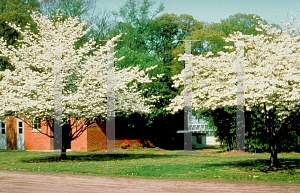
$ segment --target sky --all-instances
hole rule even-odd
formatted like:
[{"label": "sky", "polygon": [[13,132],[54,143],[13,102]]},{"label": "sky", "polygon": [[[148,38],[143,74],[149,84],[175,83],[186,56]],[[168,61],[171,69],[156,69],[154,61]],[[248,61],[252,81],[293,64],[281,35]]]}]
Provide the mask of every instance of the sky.
[{"label": "sky", "polygon": [[[300,6],[300,0],[233,0],[151,0],[156,2],[152,8],[151,13],[153,13],[158,7],[160,3],[164,3],[165,10],[157,16],[167,13],[173,13],[179,16],[181,14],[188,14],[193,16],[195,20],[211,23],[219,23],[221,19],[227,19],[230,15],[234,15],[238,13],[249,14],[255,14],[259,16],[263,19],[270,23],[274,23],[282,26],[280,20],[284,20],[286,22],[290,20],[292,16],[296,13],[296,19],[293,24],[298,26],[300,19],[300,14],[298,17]],[[100,0],[96,0],[97,9],[102,10],[107,9],[113,11],[117,11],[128,0],[112,0],[106,1]],[[293,14],[290,12],[293,11]],[[285,16],[288,14],[288,17]]]}]

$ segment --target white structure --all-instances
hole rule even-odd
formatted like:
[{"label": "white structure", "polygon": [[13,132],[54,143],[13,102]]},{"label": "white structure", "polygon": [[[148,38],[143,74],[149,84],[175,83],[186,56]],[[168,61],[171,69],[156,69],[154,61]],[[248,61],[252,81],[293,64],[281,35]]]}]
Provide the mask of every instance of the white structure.
[{"label": "white structure", "polygon": [[[193,148],[202,148],[206,146],[207,145],[220,145],[220,143],[215,141],[217,138],[213,136],[216,128],[212,127],[210,127],[206,121],[202,120],[200,120],[198,121],[195,116],[191,115],[189,116],[190,118],[189,123],[188,132],[192,132],[192,144]],[[181,130],[176,132],[179,133],[184,133],[188,131]]]}]

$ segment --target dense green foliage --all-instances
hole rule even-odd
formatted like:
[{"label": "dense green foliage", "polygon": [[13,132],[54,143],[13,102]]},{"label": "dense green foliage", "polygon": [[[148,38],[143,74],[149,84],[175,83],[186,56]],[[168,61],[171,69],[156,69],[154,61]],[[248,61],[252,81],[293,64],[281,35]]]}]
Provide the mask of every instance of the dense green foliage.
[{"label": "dense green foliage", "polygon": [[[16,40],[21,40],[22,38],[20,33],[14,29],[9,26],[8,23],[10,23],[15,24],[20,26],[22,30],[24,30],[27,23],[31,24],[31,26],[30,30],[35,33],[37,34],[38,33],[36,27],[37,26],[33,21],[28,10],[31,11],[35,11],[40,5],[38,1],[36,0],[1,0],[0,3],[0,37],[4,37],[4,40],[6,40],[8,45],[7,46],[11,45],[15,47],[19,45],[20,43]],[[9,58],[5,57],[0,57],[0,70],[11,69],[9,70],[14,70],[15,68],[8,62]]]},{"label": "dense green foliage", "polygon": [[[88,24],[85,29],[91,24],[95,26],[83,37],[76,44],[77,49],[92,37],[96,40],[97,45],[104,45],[108,39],[122,32],[121,42],[117,42],[117,53],[115,57],[125,56],[125,58],[115,64],[120,69],[127,67],[140,65],[141,71],[151,66],[158,65],[155,69],[148,72],[150,78],[158,74],[164,73],[165,75],[152,82],[139,85],[139,90],[143,90],[144,98],[153,95],[165,96],[154,104],[153,113],[147,116],[135,114],[128,116],[118,115],[119,127],[128,129],[133,127],[153,139],[162,138],[160,139],[172,138],[177,130],[183,130],[183,110],[173,115],[163,110],[177,94],[182,91],[183,87],[176,89],[172,87],[173,82],[171,77],[181,72],[184,68],[184,62],[177,59],[178,55],[185,53],[185,46],[183,41],[175,41],[187,39],[200,41],[192,42],[192,54],[197,55],[212,51],[215,58],[219,51],[228,52],[235,50],[226,50],[222,46],[234,44],[225,42],[223,37],[227,37],[235,31],[239,31],[247,35],[267,34],[265,31],[258,32],[254,28],[259,26],[256,19],[252,19],[254,14],[243,14],[239,13],[222,20],[218,23],[207,23],[203,21],[198,21],[188,14],[167,14],[157,15],[165,9],[162,3],[152,14],[150,10],[155,3],[148,0],[139,1],[135,0],[129,0],[116,11],[111,13],[106,11],[101,14],[89,14],[95,7],[95,2],[91,0],[43,0],[39,2],[35,0],[1,0],[0,5],[0,36],[7,40],[9,45],[18,46],[17,39],[22,39],[19,33],[8,26],[5,21],[17,24],[22,28],[30,22],[32,32],[39,33],[27,10],[38,10],[50,18],[55,15],[58,7],[63,14],[63,20],[72,17],[78,16],[81,21],[86,20]],[[222,107],[214,111],[198,113],[199,117],[209,120],[210,124],[217,127],[216,135],[229,151],[235,148],[236,118],[235,107]],[[247,151],[267,151],[269,147],[268,143],[269,139],[267,134],[268,130],[264,128],[254,112],[246,112],[246,145]],[[299,121],[295,119],[280,136],[280,142],[279,151],[300,151]],[[8,58],[0,57],[0,64],[1,70],[14,69],[8,62]],[[116,16],[115,20],[109,20],[111,15]],[[70,76],[70,82],[77,78]],[[70,86],[70,89],[76,89],[76,86]],[[263,25],[268,21],[262,20]],[[271,24],[279,28],[279,25]]]},{"label": "dense green foliage", "polygon": [[[139,85],[138,91],[144,91],[143,94],[144,97],[148,97],[152,95],[163,96],[158,102],[154,103],[155,107],[150,115],[143,115],[135,114],[125,117],[121,114],[117,115],[117,122],[116,126],[123,129],[127,128],[128,129],[136,129],[136,133],[140,133],[141,138],[149,139],[153,141],[157,141],[158,145],[163,139],[170,139],[170,133],[174,136],[176,131],[180,129],[182,124],[177,124],[183,120],[183,116],[179,113],[174,116],[167,112],[162,110],[169,104],[170,99],[175,97],[177,93],[176,90],[171,88],[172,82],[169,77],[170,76],[165,75],[162,77],[157,79],[150,83],[137,84]],[[151,66],[158,65],[158,67],[152,70],[148,71],[147,75],[151,78],[158,74],[167,74],[168,71],[159,59],[155,53],[153,54],[140,53],[140,52],[132,50],[128,47],[124,47],[119,49],[115,56],[118,58],[125,55],[124,59],[116,63],[116,67],[120,69],[125,68],[131,66],[135,66],[139,65],[141,70],[145,70],[147,68]],[[176,118],[176,116],[180,117],[182,118]],[[163,147],[164,145],[162,142],[161,144]],[[129,125],[132,128],[128,128]]]},{"label": "dense green foliage", "polygon": [[[230,151],[236,148],[236,142],[235,138],[236,132],[236,107],[228,107],[222,108],[220,107],[213,111],[205,110],[195,112],[198,113],[198,118],[204,115],[204,119],[208,120],[210,124],[215,125],[217,128],[215,135],[221,143],[226,150]],[[250,111],[245,111],[245,151],[260,153],[258,152],[267,152],[270,150],[269,143],[270,139],[269,130],[264,127],[261,123],[257,117],[257,113]],[[285,130],[281,132],[277,140],[279,141],[278,146],[278,152],[289,152],[293,151],[300,152],[300,125],[298,119],[294,119],[290,125]]]}]

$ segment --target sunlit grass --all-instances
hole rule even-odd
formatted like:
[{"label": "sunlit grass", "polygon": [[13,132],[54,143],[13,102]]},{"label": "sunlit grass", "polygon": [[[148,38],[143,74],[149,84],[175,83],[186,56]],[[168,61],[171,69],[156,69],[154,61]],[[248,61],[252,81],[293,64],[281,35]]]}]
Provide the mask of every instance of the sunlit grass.
[{"label": "sunlit grass", "polygon": [[127,151],[123,154],[121,150],[115,150],[121,154],[110,154],[106,155],[95,153],[72,152],[68,155],[66,160],[61,160],[57,154],[47,154],[43,152],[9,151],[0,151],[0,170],[40,172],[51,173],[60,173],[75,174],[94,175],[109,176],[130,177],[164,179],[200,179],[228,181],[249,181],[266,182],[289,183],[300,183],[300,153],[281,153],[278,155],[281,166],[275,171],[268,170],[270,155],[266,153],[260,154],[227,154],[221,153],[221,149],[216,149],[210,150],[206,149],[197,151],[201,154],[176,154],[177,151],[158,150],[138,151]]}]

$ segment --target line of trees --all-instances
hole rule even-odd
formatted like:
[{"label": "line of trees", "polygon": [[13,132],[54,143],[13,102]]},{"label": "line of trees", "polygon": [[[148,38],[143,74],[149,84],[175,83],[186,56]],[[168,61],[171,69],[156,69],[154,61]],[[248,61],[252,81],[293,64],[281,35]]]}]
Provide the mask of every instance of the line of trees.
[{"label": "line of trees", "polygon": [[[22,32],[26,30],[26,23],[30,24],[29,28],[36,36],[41,36],[38,26],[27,11],[39,11],[55,22],[66,22],[68,18],[77,16],[79,22],[86,21],[87,25],[82,26],[83,32],[92,24],[94,25],[74,43],[74,50],[80,50],[92,37],[95,42],[84,56],[95,56],[94,52],[105,46],[106,42],[101,40],[108,40],[122,33],[122,42],[118,42],[116,49],[116,59],[125,56],[123,60],[116,62],[116,66],[120,71],[132,67],[145,71],[149,78],[154,78],[151,82],[129,81],[127,87],[136,85],[136,91],[146,98],[153,96],[158,96],[159,100],[150,101],[145,104],[153,106],[150,113],[142,114],[138,112],[127,113],[123,111],[116,112],[117,120],[116,127],[128,129],[128,125],[135,128],[137,132],[144,133],[143,137],[162,142],[161,146],[166,148],[172,145],[171,141],[164,140],[173,138],[177,130],[181,130],[183,125],[183,110],[172,112],[166,109],[176,97],[181,95],[184,88],[183,84],[173,88],[175,82],[173,78],[183,73],[184,61],[178,59],[178,55],[184,53],[184,42],[175,40],[192,39],[202,40],[192,43],[192,55],[203,56],[212,53],[206,60],[221,58],[223,53],[235,55],[235,48],[227,49],[223,46],[234,46],[233,42],[226,42],[224,37],[228,37],[236,31],[242,32],[243,35],[256,35],[270,36],[268,28],[261,28],[260,23],[266,25],[267,21],[263,20],[258,16],[251,14],[243,14],[239,13],[222,20],[218,23],[209,23],[202,21],[198,21],[188,14],[165,14],[159,15],[164,9],[163,3],[151,14],[150,9],[156,4],[148,0],[139,1],[135,0],[129,0],[116,11],[110,11],[106,10],[96,13],[96,1],[90,0],[17,0],[11,1],[5,0],[0,3],[0,18],[0,37],[4,37],[7,42],[4,49],[8,49],[10,45],[17,49],[21,43],[17,40],[23,40]],[[247,109],[246,116],[246,147],[248,151],[257,151],[270,150],[269,141],[275,139],[268,134],[272,133],[270,125],[266,128],[266,124],[271,118],[265,118],[262,123],[261,116],[265,116],[261,110]],[[198,114],[198,118],[210,119],[210,123],[218,126],[217,135],[221,142],[225,144],[228,150],[233,149],[235,144],[235,106],[224,105],[214,109],[209,108]],[[286,122],[279,134],[281,143],[277,147],[276,151],[295,150],[299,149],[299,137],[298,122],[294,117],[298,114],[293,111],[291,118],[285,118]],[[16,68],[7,56],[0,56],[0,65],[2,73],[7,69],[13,72]],[[82,89],[75,85],[67,85],[64,89],[75,93]],[[73,71],[68,77],[69,81],[80,79]],[[285,119],[273,112],[273,119],[279,122]],[[254,49],[250,46],[245,48],[245,54],[252,54]],[[20,26],[20,32],[8,24],[9,22]],[[56,11],[59,7],[62,13],[62,17],[56,15]],[[146,72],[145,69],[157,65],[155,69]],[[161,77],[155,78],[157,74],[165,74]],[[288,34],[297,34],[294,29]],[[31,69],[37,71],[37,67],[31,66]],[[271,26],[281,29],[277,24]],[[279,66],[280,58],[276,62]],[[291,84],[297,82],[289,80]],[[193,92],[198,92],[195,87]],[[261,104],[256,104],[260,109]],[[203,68],[201,73],[206,72]],[[275,34],[270,34],[275,38]]]}]

